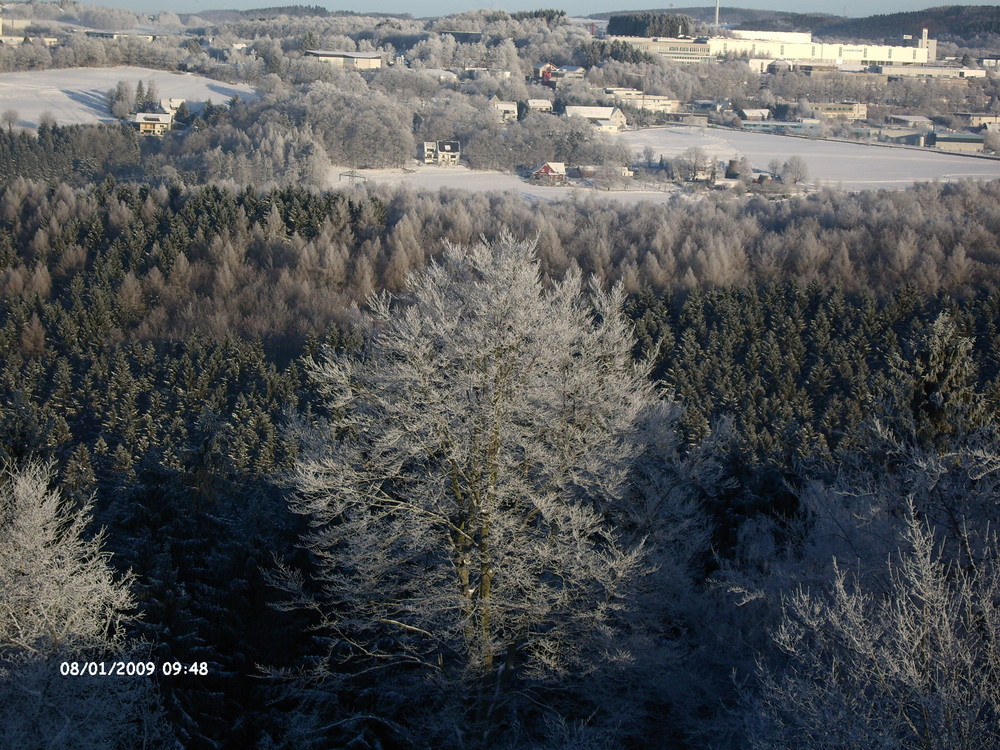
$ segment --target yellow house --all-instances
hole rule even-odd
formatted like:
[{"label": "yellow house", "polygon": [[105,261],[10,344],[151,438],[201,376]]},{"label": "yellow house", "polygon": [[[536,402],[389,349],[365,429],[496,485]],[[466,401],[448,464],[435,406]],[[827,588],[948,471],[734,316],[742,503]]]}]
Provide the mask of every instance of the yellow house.
[{"label": "yellow house", "polygon": [[133,122],[137,125],[140,135],[145,135],[160,136],[169,131],[172,125],[173,115],[160,113],[137,113],[134,118]]}]

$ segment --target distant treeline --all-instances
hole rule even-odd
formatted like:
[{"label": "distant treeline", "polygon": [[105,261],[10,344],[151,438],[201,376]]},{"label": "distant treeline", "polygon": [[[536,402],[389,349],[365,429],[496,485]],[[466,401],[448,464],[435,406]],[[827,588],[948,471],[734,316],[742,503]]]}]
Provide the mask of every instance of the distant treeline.
[{"label": "distant treeline", "polygon": [[550,25],[557,21],[565,19],[567,15],[566,10],[546,9],[539,9],[541,10],[515,12],[509,15],[513,20],[520,21],[532,19],[543,19]]},{"label": "distant treeline", "polygon": [[609,59],[632,64],[651,64],[656,62],[656,58],[651,54],[640,49],[626,42],[615,40],[610,42],[606,41],[596,41],[581,46],[579,52],[579,60],[582,65],[589,68],[596,66]]},{"label": "distant treeline", "polygon": [[971,37],[982,34],[1000,34],[1000,7],[993,5],[985,6],[952,6],[929,8],[924,10],[875,15],[857,19],[838,19],[830,18],[820,25],[812,29],[814,33],[830,37],[885,40],[899,40],[904,33],[919,37],[922,28],[927,28],[932,38],[945,35],[953,37]]},{"label": "distant treeline", "polygon": [[[720,20],[738,29],[811,32],[817,36],[847,39],[866,39],[898,42],[903,34],[919,35],[922,28],[928,28],[932,36],[971,38],[980,34],[1000,34],[1000,10],[995,6],[960,6],[952,5],[926,8],[922,10],[876,15],[847,19],[840,15],[819,12],[802,13],[729,7],[724,5],[720,9]],[[714,5],[700,7],[682,7],[671,9],[669,13],[694,19],[706,23],[714,22]],[[592,14],[590,18],[607,18],[612,21],[625,15],[617,13]]]},{"label": "distant treeline", "polygon": [[[10,341],[18,341],[36,309],[30,300],[62,299],[82,274],[100,273],[125,318],[116,323],[114,337],[153,340],[194,335],[236,335],[281,343],[320,333],[377,289],[399,289],[410,270],[423,266],[441,250],[443,240],[464,244],[497,237],[502,228],[536,239],[543,272],[557,279],[575,266],[605,285],[621,280],[627,289],[683,292],[694,288],[749,285],[793,278],[804,284],[836,285],[850,295],[867,291],[882,299],[907,286],[931,294],[963,295],[1000,281],[1000,182],[917,187],[909,191],[850,195],[828,191],[778,204],[762,198],[713,198],[667,206],[644,204],[629,206],[597,200],[548,204],[543,210],[511,194],[420,193],[380,187],[319,194],[299,188],[269,191],[117,185],[113,180],[83,190],[16,179],[0,192],[0,297],[26,305]],[[41,326],[56,322],[41,315]]]},{"label": "distant treeline", "polygon": [[692,20],[686,16],[663,13],[650,12],[615,15],[610,17],[608,25],[608,33],[612,35],[651,37],[656,36],[675,37],[683,35],[689,35],[692,27]]},{"label": "distant treeline", "polygon": [[328,17],[331,13],[331,11],[321,6],[289,5],[246,10],[244,13],[248,16],[256,18],[265,18],[281,16],[298,17]]}]

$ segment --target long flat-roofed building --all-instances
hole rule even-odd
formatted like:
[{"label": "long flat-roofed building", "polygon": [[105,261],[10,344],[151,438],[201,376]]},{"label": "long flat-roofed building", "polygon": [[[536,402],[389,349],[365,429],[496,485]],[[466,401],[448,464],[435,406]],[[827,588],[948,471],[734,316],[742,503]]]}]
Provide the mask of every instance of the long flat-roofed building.
[{"label": "long flat-roofed building", "polygon": [[851,120],[863,120],[867,119],[867,104],[858,102],[848,101],[840,102],[818,103],[808,103],[807,105],[812,111],[814,115],[819,115],[830,118],[835,118]]},{"label": "long flat-roofed building", "polygon": [[939,65],[918,67],[898,65],[882,65],[875,67],[875,72],[888,76],[890,79],[903,77],[912,78],[959,79],[986,78],[986,71],[982,69]]},{"label": "long flat-roofed building", "polygon": [[1000,123],[1000,114],[995,113],[975,112],[955,112],[954,116],[959,119],[968,127],[982,127],[988,124],[996,124]]},{"label": "long flat-roofed building", "polygon": [[915,46],[830,43],[820,43],[813,41],[810,33],[772,32],[742,32],[752,34],[753,38],[723,37],[679,38],[611,37],[612,40],[626,42],[649,53],[661,55],[675,62],[713,62],[722,57],[733,56],[749,58],[770,58],[796,62],[836,65],[924,65],[936,58],[936,41],[928,38],[926,30]]},{"label": "long flat-roofed building", "polygon": [[305,56],[315,57],[336,67],[359,70],[380,69],[382,65],[382,54],[375,52],[360,52],[317,50],[305,50]]},{"label": "long flat-roofed building", "polygon": [[655,112],[671,113],[679,111],[681,102],[665,96],[649,94],[637,89],[620,87],[606,87],[604,90],[607,95],[613,96],[618,103],[624,102],[635,108]]}]

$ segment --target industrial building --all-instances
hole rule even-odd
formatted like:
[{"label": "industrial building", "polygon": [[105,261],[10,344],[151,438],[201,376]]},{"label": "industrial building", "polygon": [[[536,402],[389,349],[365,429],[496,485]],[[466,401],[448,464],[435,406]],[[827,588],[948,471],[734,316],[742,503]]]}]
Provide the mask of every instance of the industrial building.
[{"label": "industrial building", "polygon": [[670,38],[650,37],[610,37],[614,41],[626,42],[649,53],[658,54],[676,62],[713,62],[724,57],[757,58],[772,58],[798,63],[871,66],[878,65],[925,65],[936,58],[936,40],[929,39],[926,28],[915,44],[907,46],[831,43],[813,42],[811,33],[750,31],[733,33],[740,35],[732,37]]},{"label": "industrial building", "polygon": [[360,52],[313,50],[305,50],[305,56],[315,57],[336,67],[355,70],[363,70],[380,69],[382,65],[382,54],[375,52]]}]

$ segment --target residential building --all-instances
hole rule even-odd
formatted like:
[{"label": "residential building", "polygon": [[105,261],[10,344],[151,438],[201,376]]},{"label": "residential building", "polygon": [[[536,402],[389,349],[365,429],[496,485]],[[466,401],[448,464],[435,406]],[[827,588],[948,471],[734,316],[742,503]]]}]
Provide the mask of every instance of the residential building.
[{"label": "residential building", "polygon": [[494,98],[490,100],[490,107],[498,113],[502,122],[516,121],[518,118],[518,107],[516,102],[510,101],[505,101]]},{"label": "residential building", "polygon": [[444,166],[451,166],[459,164],[461,157],[461,149],[459,141],[432,141],[428,142],[423,142],[421,150],[421,159],[426,164],[436,164]]},{"label": "residential building", "polygon": [[546,99],[528,99],[526,102],[526,107],[528,112],[542,112],[551,113],[553,110],[553,103]]},{"label": "residential building", "polygon": [[618,107],[594,106],[567,106],[564,113],[565,117],[577,116],[586,119],[597,129],[606,132],[619,132],[627,126],[626,117]]},{"label": "residential building", "polygon": [[771,113],[769,109],[751,108],[738,110],[738,115],[741,121],[745,122],[750,121],[762,121],[770,119]]},{"label": "residential building", "polygon": [[559,162],[546,162],[530,174],[532,180],[548,184],[560,184],[566,181],[566,168],[565,163]]},{"label": "residential building", "polygon": [[173,114],[167,113],[137,113],[134,117],[133,122],[138,128],[140,135],[162,136],[171,129],[173,118]]},{"label": "residential building", "polygon": [[306,50],[304,55],[317,58],[335,67],[357,70],[365,70],[380,69],[382,65],[382,54],[377,52],[360,52],[313,50]]},{"label": "residential building", "polygon": [[545,62],[535,66],[533,69],[533,77],[538,80],[549,80],[551,77],[553,72],[559,67],[550,62]]},{"label": "residential building", "polygon": [[166,98],[160,100],[159,104],[163,112],[174,115],[180,107],[186,100],[182,98]]}]

